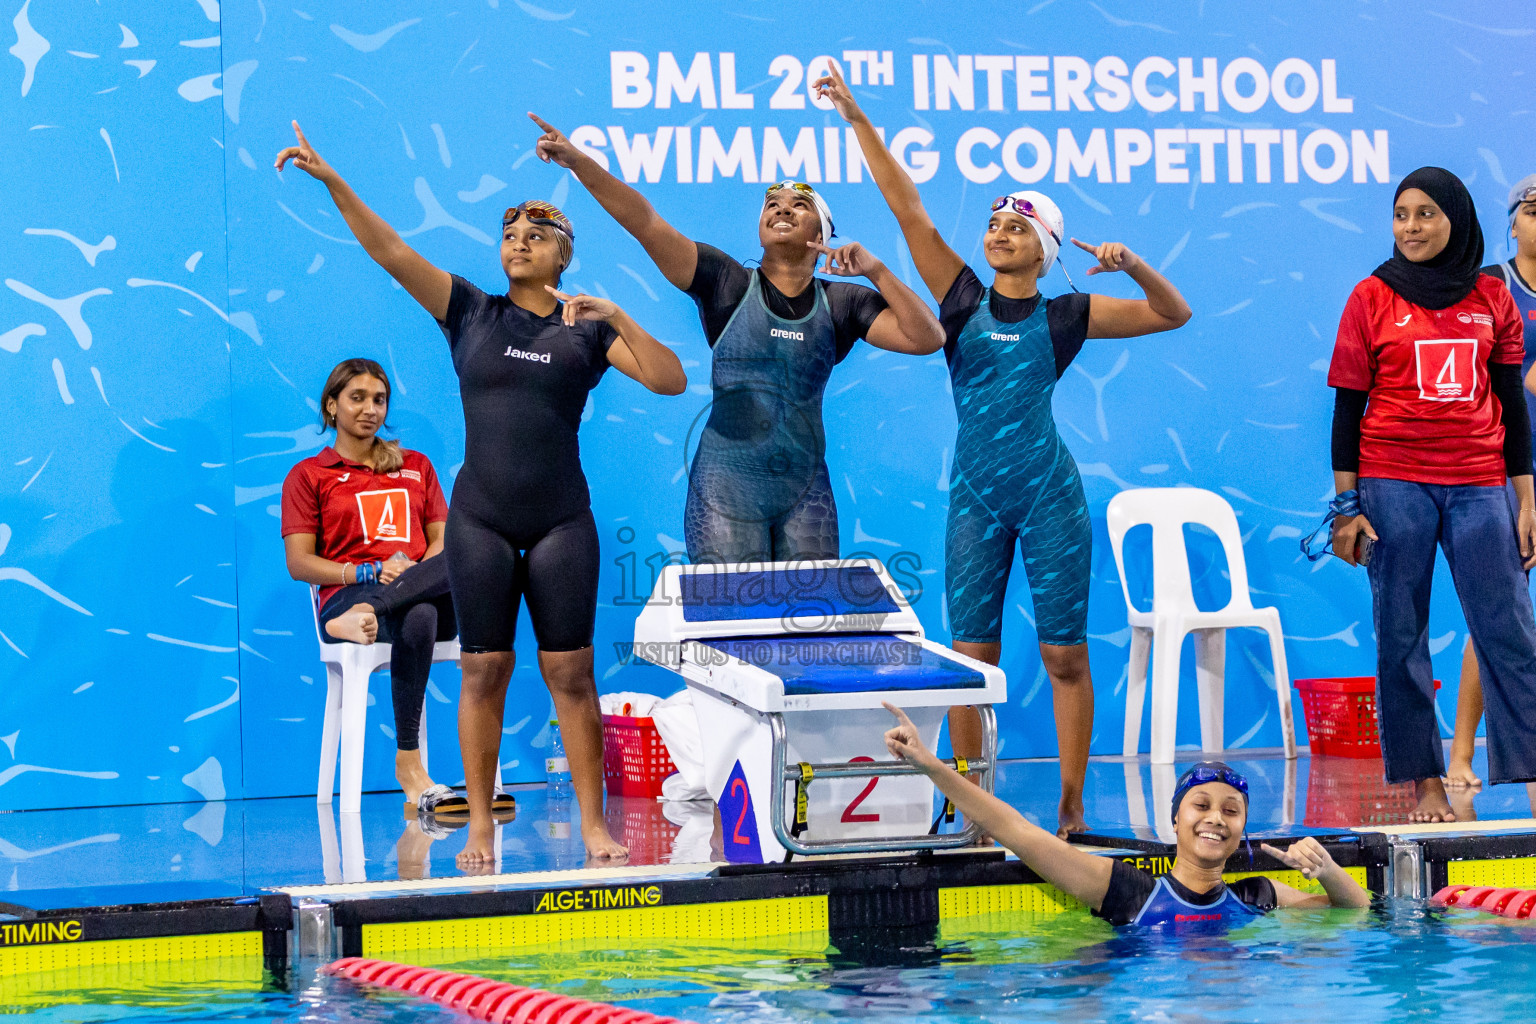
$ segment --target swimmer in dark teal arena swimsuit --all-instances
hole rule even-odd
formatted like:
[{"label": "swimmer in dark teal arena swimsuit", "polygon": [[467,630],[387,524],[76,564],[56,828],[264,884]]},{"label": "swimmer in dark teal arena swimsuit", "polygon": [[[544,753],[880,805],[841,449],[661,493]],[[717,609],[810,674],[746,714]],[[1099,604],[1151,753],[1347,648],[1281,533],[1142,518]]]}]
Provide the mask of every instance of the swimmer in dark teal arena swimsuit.
[{"label": "swimmer in dark teal arena swimsuit", "polygon": [[[833,226],[827,203],[808,184],[786,181],[768,185],[757,228],[763,249],[759,268],[751,269],[712,246],[692,241],[663,220],[645,199],[548,123],[532,118],[546,132],[537,143],[539,157],[570,169],[612,217],[641,243],[666,278],[696,301],[712,355],[712,404],[690,471],[684,530],[689,561],[733,563],[838,558],[839,536],[836,507],[825,461],[822,396],[831,371],[859,340],[896,352],[926,356],[944,344],[937,320],[918,296],[857,242],[830,249]],[[818,255],[827,257],[822,272],[840,277],[866,276],[876,288],[815,278]]]},{"label": "swimmer in dark teal arena swimsuit", "polygon": [[1200,762],[1186,771],[1177,784],[1172,801],[1172,819],[1176,833],[1176,858],[1166,874],[1157,877],[1109,856],[1093,855],[1030,823],[1017,810],[968,781],[927,749],[905,712],[887,703],[898,724],[884,735],[888,751],[919,768],[966,816],[1013,853],[1041,878],[1077,899],[1110,924],[1183,931],[1239,926],[1277,907],[1368,907],[1371,895],[1313,837],[1304,837],[1283,851],[1264,843],[1262,851],[1320,886],[1323,892],[1304,892],[1274,878],[1256,876],[1225,884],[1222,871],[1243,840],[1248,817],[1248,781],[1222,762]]},{"label": "swimmer in dark teal arena swimsuit", "polygon": [[[1000,662],[1004,599],[1016,546],[1022,556],[1031,589],[1040,657],[1051,680],[1062,777],[1057,829],[1063,834],[1084,830],[1082,796],[1093,717],[1093,693],[1086,640],[1092,534],[1086,500],[1074,460],[1056,430],[1051,407],[1054,385],[1088,338],[1124,338],[1175,329],[1187,321],[1191,310],[1173,286],[1120,242],[1092,246],[1072,240],[1099,260],[1089,273],[1124,271],[1145,291],[1145,301],[1076,293],[1042,301],[1036,282],[1053,266],[1063,239],[1062,218],[1054,203],[1037,192],[1014,193],[994,201],[984,240],[985,257],[996,275],[989,289],[943,238],[924,209],[915,185],[884,145],[836,70],[813,84],[853,126],[875,180],[901,227],[916,266],[939,306],[959,426],[950,484],[951,501],[946,536],[946,597],[954,650],[994,665]],[[974,708],[953,708],[948,722],[956,755],[981,756],[981,722]]]}]

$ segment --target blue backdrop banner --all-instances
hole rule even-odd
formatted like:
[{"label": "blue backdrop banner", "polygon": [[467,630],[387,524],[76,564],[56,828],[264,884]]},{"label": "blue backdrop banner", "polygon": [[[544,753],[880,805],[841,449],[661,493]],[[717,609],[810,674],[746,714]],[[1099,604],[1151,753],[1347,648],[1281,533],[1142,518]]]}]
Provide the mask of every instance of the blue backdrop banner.
[{"label": "blue backdrop banner", "polygon": [[[1293,677],[1374,672],[1369,593],[1362,573],[1297,554],[1331,497],[1326,370],[1338,315],[1352,286],[1389,254],[1393,183],[1419,164],[1445,165],[1472,187],[1494,259],[1507,255],[1503,200],[1511,181],[1536,168],[1528,64],[1536,22],[1529,10],[1504,3],[1462,4],[1454,14],[1304,2],[1262,14],[1236,5],[914,2],[787,9],[742,0],[661,7],[594,0],[272,5],[253,0],[11,2],[4,11],[14,36],[0,82],[9,202],[0,209],[0,434],[0,809],[294,794],[313,790],[324,688],[307,588],[287,578],[278,521],[280,484],[291,465],[329,443],[317,426],[318,394],[329,368],[346,356],[377,358],[394,379],[391,434],[432,459],[447,487],[463,458],[463,419],[447,347],[434,321],[360,250],[317,181],[271,164],[297,120],[320,153],[426,258],[494,293],[505,289],[495,249],[501,210],[525,198],[547,198],[570,214],[579,237],[566,287],[614,299],[680,355],[690,378],[684,397],[662,399],[614,372],[591,395],[580,435],[604,557],[596,640],[599,688],[669,691],[676,679],[626,658],[634,617],[658,566],[681,551],[687,460],[709,402],[710,356],[695,309],[565,171],[535,159],[533,109],[639,190],[684,234],[753,259],[762,183],[789,176],[814,182],[831,204],[842,240],[857,240],[923,291],[850,131],[807,85],[835,62],[916,182],[948,243],[987,278],[979,245],[993,196],[1027,186],[1050,194],[1077,239],[1124,242],[1179,286],[1196,316],[1172,335],[1089,342],[1057,387],[1056,420],[1082,471],[1095,525],[1090,651],[1098,700],[1093,752],[1119,751],[1129,630],[1102,514],[1121,488],[1194,485],[1222,494],[1238,514],[1255,602],[1280,607]],[[931,635],[947,641],[942,556],[955,418],[943,356],[907,357],[858,345],[833,372],[824,411],[844,551],[891,562]],[[1015,571],[1005,624],[1004,756],[1054,754],[1050,690],[1035,648],[1029,588]],[[1225,731],[1230,747],[1280,745],[1267,649],[1258,633],[1229,641]],[[501,756],[508,781],[539,779],[550,709],[524,619]],[[1430,635],[1447,735],[1466,627],[1447,580],[1435,592]],[[458,671],[438,665],[428,699],[434,775],[461,779],[453,728]],[[388,676],[374,677],[365,789],[393,786]],[[1213,537],[1192,540],[1200,601],[1225,602],[1226,565]],[[1087,256],[1069,245],[1061,257],[1081,287],[1132,297],[1135,285],[1116,276],[1086,278]],[[1132,593],[1147,597],[1151,565],[1143,542],[1131,550]],[[1199,738],[1192,685],[1180,713],[1180,741]]]}]

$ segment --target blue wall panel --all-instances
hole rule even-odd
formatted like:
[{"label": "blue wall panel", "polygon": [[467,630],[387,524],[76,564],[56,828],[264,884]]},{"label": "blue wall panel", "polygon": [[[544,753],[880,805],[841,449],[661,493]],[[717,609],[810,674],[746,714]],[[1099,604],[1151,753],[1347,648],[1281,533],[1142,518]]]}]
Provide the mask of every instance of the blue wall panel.
[{"label": "blue wall panel", "polygon": [[[1195,485],[1222,492],[1239,514],[1255,601],[1281,607],[1293,677],[1371,673],[1375,652],[1364,574],[1295,554],[1330,497],[1325,372],[1338,314],[1351,287],[1388,253],[1391,182],[1423,162],[1446,165],[1470,183],[1496,256],[1507,183],[1536,167],[1525,62],[1531,14],[1510,4],[1472,4],[1455,16],[1304,3],[1261,18],[1245,7],[1050,3],[1015,10],[977,3],[817,7],[814,19],[747,2],[672,7],[478,0],[453,7],[402,3],[299,5],[180,3],[29,6],[30,30],[50,40],[24,95],[27,56],[10,57],[0,82],[13,202],[0,210],[3,275],[53,298],[110,288],[84,305],[94,344],[82,348],[60,317],[13,287],[0,290],[0,426],[0,633],[0,807],[170,799],[191,793],[182,779],[214,757],[228,793],[299,794],[312,787],[324,685],[305,588],[285,576],[277,520],[278,488],[291,463],[319,449],[315,400],[328,368],[347,355],[376,357],[396,380],[391,427],[451,481],[462,458],[463,423],[445,343],[432,321],[360,251],[317,182],[270,165],[297,118],[321,153],[430,260],[493,291],[503,287],[494,245],[501,210],[525,197],[551,198],[574,218],[578,243],[567,285],[615,299],[679,352],[691,377],[687,395],[664,399],[610,373],[590,401],[581,437],[604,553],[597,659],[601,688],[668,689],[668,676],[621,660],[651,560],[680,549],[690,434],[707,414],[709,358],[693,308],[565,172],[533,159],[529,108],[594,140],[618,169],[615,141],[687,128],[694,159],[680,176],[675,149],[637,186],[681,231],[751,258],[762,186],[740,174],[693,182],[705,128],[728,140],[746,126],[762,160],[770,131],[792,143],[806,127],[823,157],[832,112],[773,108],[775,57],[891,51],[891,84],[859,86],[860,99],[890,140],[909,127],[929,132],[938,165],[922,196],[954,248],[976,264],[989,199],[1020,184],[960,170],[955,145],[972,128],[1003,138],[1024,125],[1091,149],[1093,132],[1332,132],[1388,149],[1333,181],[1303,160],[1291,182],[1278,144],[1271,182],[1259,182],[1252,144],[1236,183],[1219,144],[1205,182],[1197,143],[1182,151],[1190,181],[1150,159],[1117,179],[1058,160],[1038,185],[1063,206],[1069,235],[1127,243],[1182,288],[1197,317],[1174,335],[1089,343],[1057,388],[1057,422],[1081,466],[1096,528],[1089,642],[1099,701],[1094,751],[1118,750],[1128,631],[1102,510],[1121,487]],[[910,358],[858,346],[833,374],[825,408],[844,551],[908,558],[925,626],[944,639],[942,550],[954,417],[942,357]],[[1019,112],[1015,70],[1003,74],[992,111],[981,55],[1177,60],[1256,61],[1267,73],[1294,57],[1314,76],[1333,74],[1349,113],[1271,100],[1245,113],[1223,96],[1155,112],[1140,101]],[[1006,621],[1004,751],[1016,757],[1054,753],[1048,685],[1034,653],[1028,589],[1016,572]],[[687,101],[616,108],[610,53],[645,54],[653,89],[666,52],[685,70],[707,52],[719,100],[721,53],[731,53],[748,110]],[[1228,743],[1279,745],[1267,651],[1257,633],[1229,644]],[[503,752],[508,778],[536,779],[548,707],[525,618]],[[859,239],[920,288],[890,217],[868,180],[823,184],[843,239]],[[1430,634],[1448,724],[1465,627],[1448,584],[1437,590]],[[435,774],[460,778],[452,716],[458,672],[440,666],[428,704]],[[375,678],[366,787],[390,786],[388,677]],[[1227,588],[1214,543],[1195,544],[1203,600]],[[1127,280],[1085,275],[1087,256],[1063,254],[1081,288],[1134,296]],[[67,241],[29,228],[118,241],[91,264]],[[972,96],[932,94],[944,73],[969,61]],[[1402,62],[1427,34],[1455,43],[1428,61]],[[917,102],[913,56],[930,75],[927,106]],[[1198,739],[1191,685],[1179,739]],[[20,766],[114,774],[112,779],[43,774]],[[986,143],[970,151],[976,165],[1003,161]],[[1152,94],[1180,90],[1177,72],[1150,85]]]}]

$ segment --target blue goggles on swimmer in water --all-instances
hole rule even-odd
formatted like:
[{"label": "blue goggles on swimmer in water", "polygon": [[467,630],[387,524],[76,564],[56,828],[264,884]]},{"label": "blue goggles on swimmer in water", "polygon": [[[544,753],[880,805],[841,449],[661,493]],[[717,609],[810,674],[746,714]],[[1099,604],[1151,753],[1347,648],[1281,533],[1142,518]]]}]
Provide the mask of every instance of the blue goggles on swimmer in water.
[{"label": "blue goggles on swimmer in water", "polygon": [[1235,788],[1242,794],[1246,806],[1249,793],[1249,786],[1246,778],[1222,762],[1200,762],[1188,769],[1179,779],[1172,800],[1172,818],[1176,822],[1179,808],[1185,796],[1191,788],[1211,782],[1220,782]]}]

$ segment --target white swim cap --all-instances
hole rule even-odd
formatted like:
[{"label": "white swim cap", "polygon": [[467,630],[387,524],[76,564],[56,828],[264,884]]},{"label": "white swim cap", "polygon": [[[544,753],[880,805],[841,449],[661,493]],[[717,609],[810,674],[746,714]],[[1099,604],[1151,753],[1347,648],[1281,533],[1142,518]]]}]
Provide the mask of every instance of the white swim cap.
[{"label": "white swim cap", "polygon": [[764,207],[769,199],[778,191],[791,190],[811,201],[818,215],[822,232],[822,244],[830,247],[834,231],[833,219],[828,206],[823,198],[809,184],[787,180],[770,184],[765,191]]},{"label": "white swim cap", "polygon": [[1536,174],[1531,174],[1523,178],[1514,185],[1509,195],[1508,202],[1508,211],[1512,217],[1519,206],[1526,202],[1532,201],[1531,191],[1536,188]]},{"label": "white swim cap", "polygon": [[1047,274],[1055,261],[1060,248],[1064,230],[1063,217],[1059,208],[1050,198],[1037,191],[1026,190],[1010,193],[1005,199],[1019,201],[1029,205],[1032,213],[1017,209],[1010,204],[1000,205],[994,204],[994,212],[998,209],[1008,209],[1026,218],[1035,230],[1042,246],[1043,258],[1040,276]]}]

